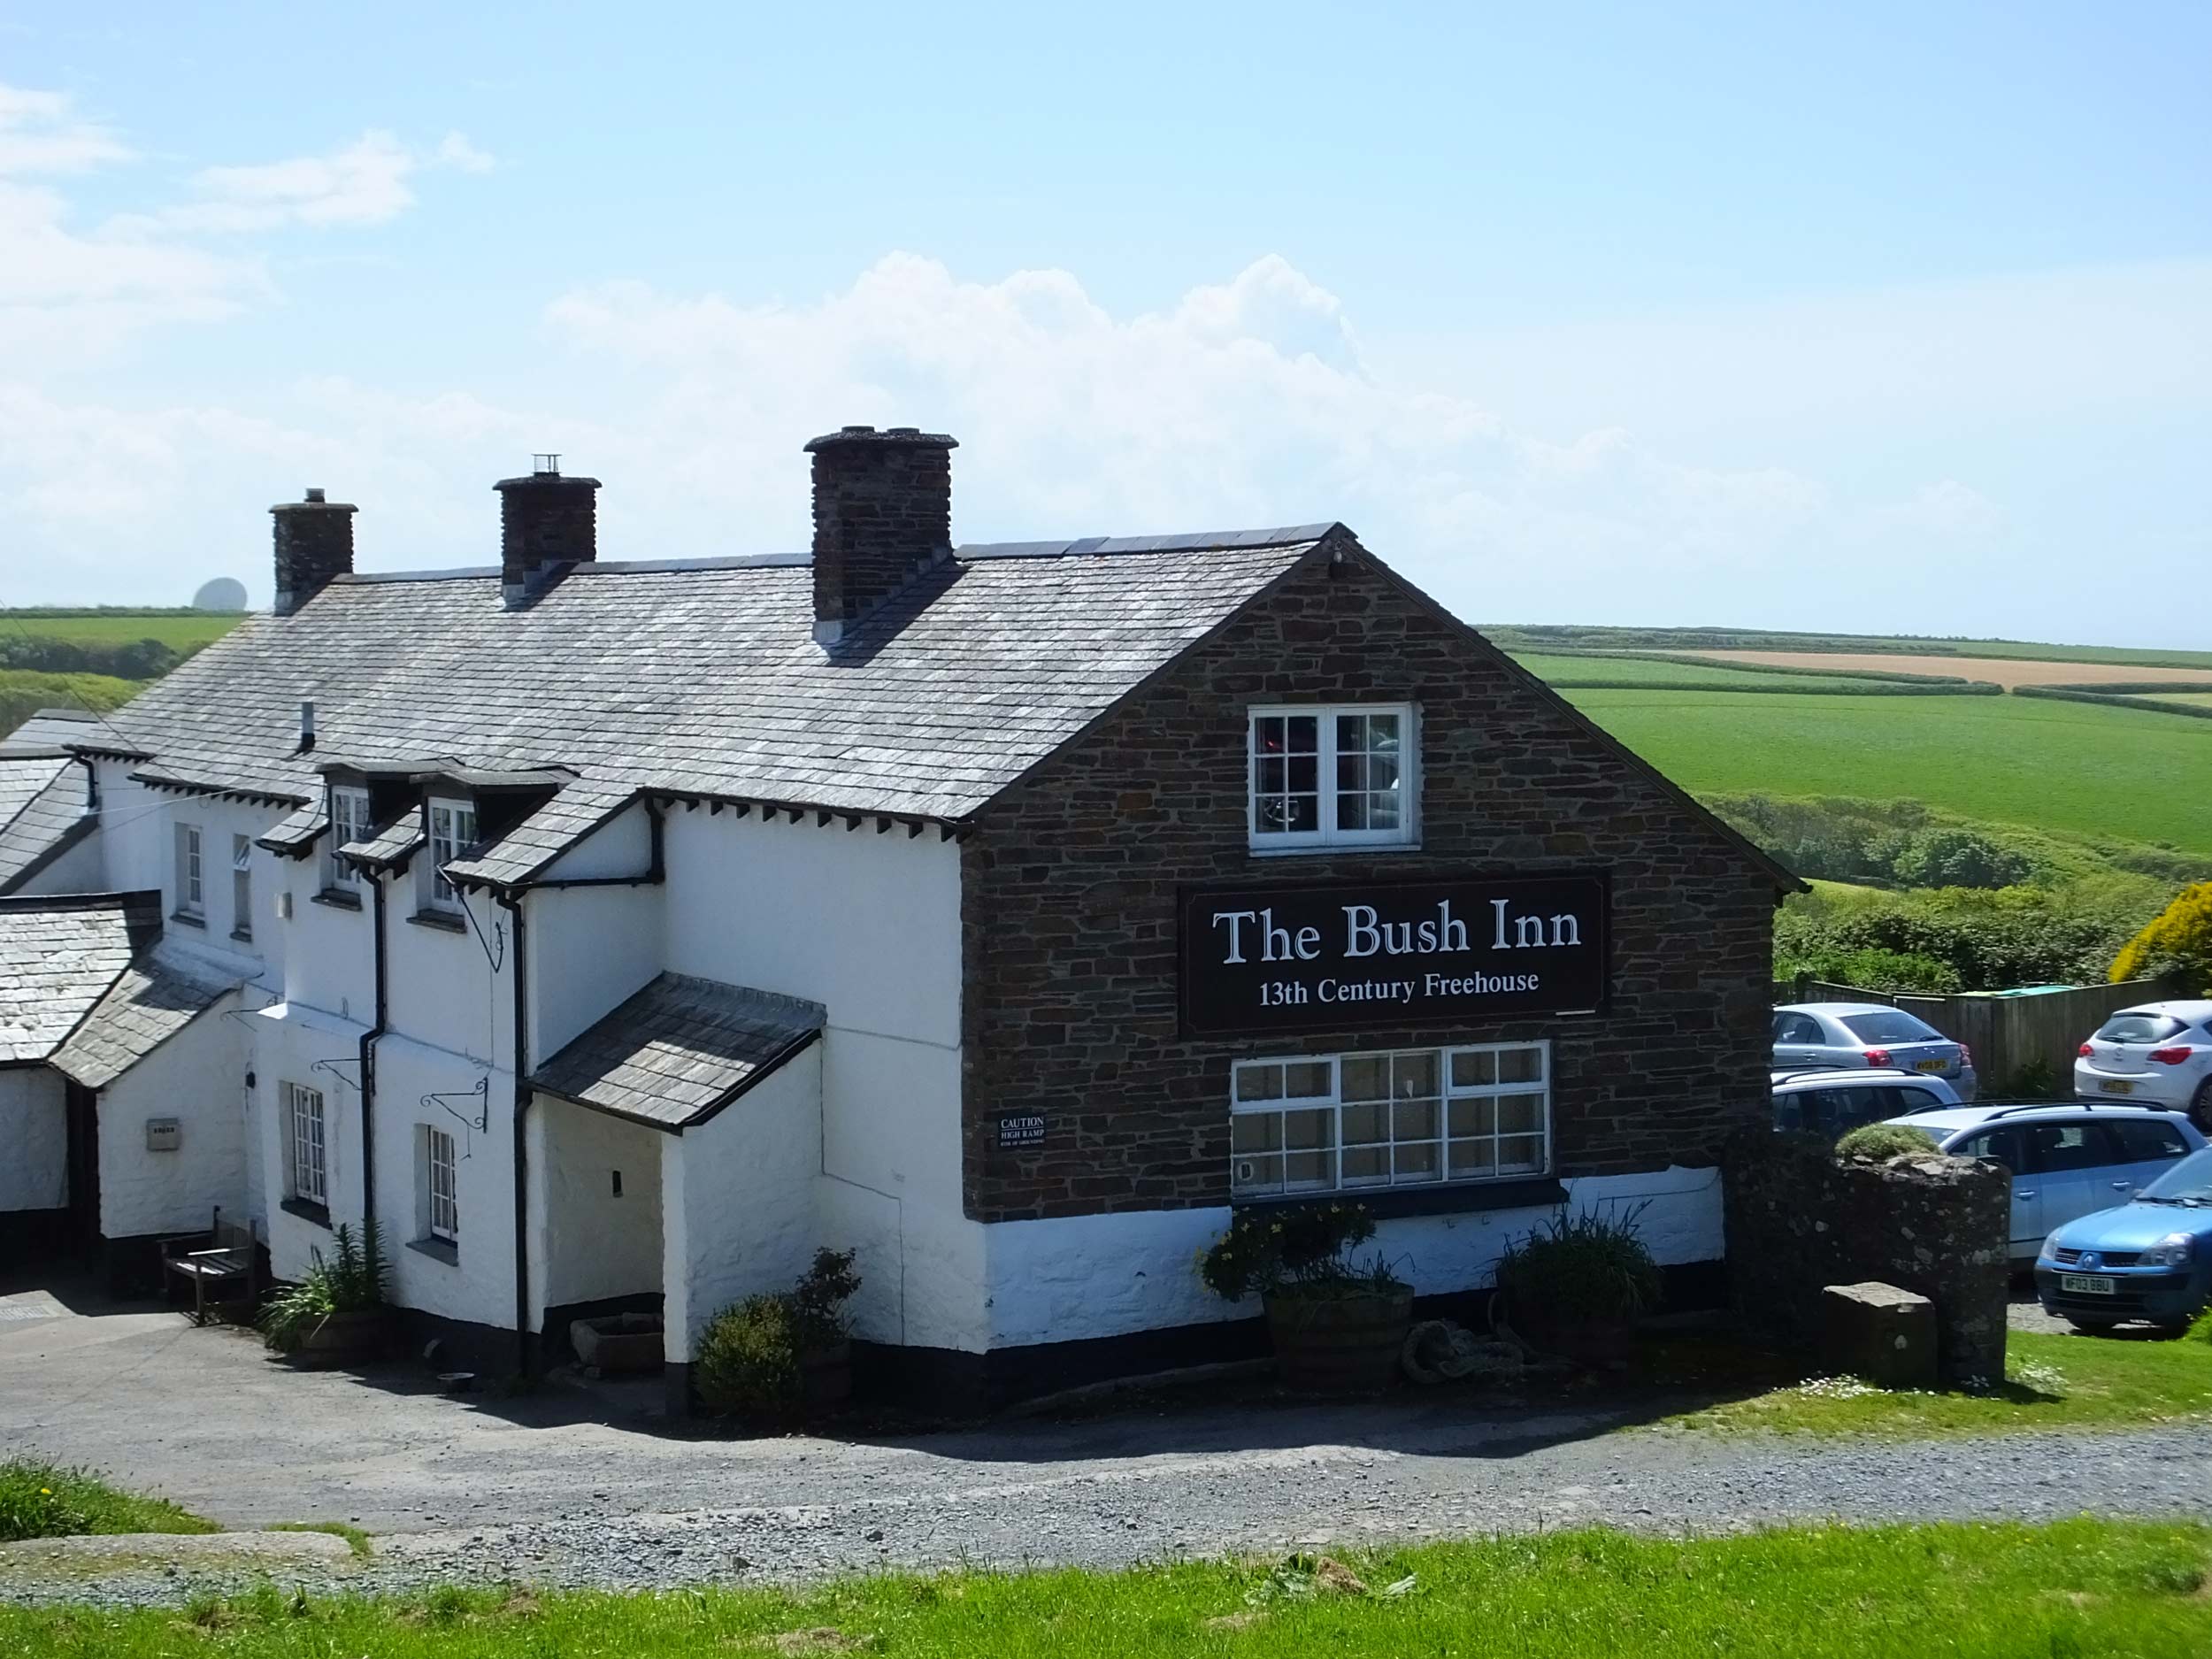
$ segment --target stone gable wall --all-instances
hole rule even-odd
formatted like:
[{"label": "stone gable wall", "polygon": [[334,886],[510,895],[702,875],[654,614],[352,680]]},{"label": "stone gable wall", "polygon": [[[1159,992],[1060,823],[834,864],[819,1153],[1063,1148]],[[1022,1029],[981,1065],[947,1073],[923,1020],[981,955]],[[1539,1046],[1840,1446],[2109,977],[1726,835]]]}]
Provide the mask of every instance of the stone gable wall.
[{"label": "stone gable wall", "polygon": [[[987,1221],[1227,1203],[1229,1197],[1229,1071],[1232,1059],[1263,1054],[1349,1052],[1477,1041],[1554,1040],[1554,1173],[1572,1178],[1713,1164],[1730,1129],[1767,1114],[1773,879],[1740,848],[1620,756],[1509,661],[1402,588],[1340,533],[1235,619],[991,805],[963,847],[964,1206]],[[1612,877],[1611,1007],[1599,1018],[1522,1018],[1452,1028],[1351,1029],[1287,1038],[1190,1041],[1178,1034],[1176,895],[1186,884],[1594,870]],[[1247,708],[1271,702],[1410,702],[1420,707],[1422,849],[1254,857],[1246,846]],[[1031,1113],[1048,1118],[1041,1146],[1001,1151],[995,1134],[1000,1116]]]}]

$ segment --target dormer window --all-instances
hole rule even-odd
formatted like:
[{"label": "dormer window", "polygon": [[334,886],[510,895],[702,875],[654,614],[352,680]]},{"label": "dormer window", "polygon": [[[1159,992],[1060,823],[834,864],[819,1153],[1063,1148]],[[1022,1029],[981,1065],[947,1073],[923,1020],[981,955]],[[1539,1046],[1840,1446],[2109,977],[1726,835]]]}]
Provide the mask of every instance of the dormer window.
[{"label": "dormer window", "polygon": [[367,838],[371,832],[367,792],[355,788],[333,786],[329,797],[329,824],[326,879],[326,888],[349,893],[359,887],[359,872],[341,856],[341,849],[347,844]]},{"label": "dormer window", "polygon": [[1409,845],[1415,841],[1418,788],[1415,711],[1409,704],[1387,705],[1317,705],[1254,708],[1249,716],[1248,826],[1250,848],[1256,852],[1366,846]]},{"label": "dormer window", "polygon": [[428,804],[428,846],[427,887],[423,897],[423,908],[458,915],[461,906],[458,890],[444,877],[443,869],[479,839],[476,809],[471,803],[433,799]]}]

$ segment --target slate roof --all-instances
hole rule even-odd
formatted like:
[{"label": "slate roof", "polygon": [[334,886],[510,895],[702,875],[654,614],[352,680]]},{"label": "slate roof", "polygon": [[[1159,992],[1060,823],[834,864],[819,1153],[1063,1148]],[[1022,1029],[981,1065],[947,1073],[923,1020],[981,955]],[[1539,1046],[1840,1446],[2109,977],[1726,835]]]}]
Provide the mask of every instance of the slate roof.
[{"label": "slate roof", "polygon": [[714,981],[664,973],[569,1043],[528,1079],[534,1087],[621,1118],[678,1132],[719,1111],[785,1057],[818,1036],[826,1018],[821,1004]]},{"label": "slate roof", "polygon": [[71,710],[42,710],[0,739],[0,895],[16,890],[96,825],[89,805],[89,779],[60,743],[82,739],[98,727],[89,714],[81,719]]},{"label": "slate roof", "polygon": [[43,1062],[70,1034],[160,932],[159,893],[0,898],[0,1065]]},{"label": "slate roof", "polygon": [[[464,879],[522,880],[642,788],[949,821],[964,819],[1296,564],[1332,526],[1202,535],[970,548],[925,572],[826,652],[811,641],[811,571],[803,558],[580,565],[528,604],[508,609],[496,571],[340,578],[290,617],[253,616],[111,715],[87,746],[150,757],[142,771],[162,780],[309,803],[321,793],[316,766],[335,759],[370,764],[438,753],[494,772],[565,764],[580,775],[492,848],[455,865]],[[316,701],[316,749],[297,753],[301,699]],[[284,827],[296,851],[311,829],[297,816]]]},{"label": "slate roof", "polygon": [[347,843],[342,850],[347,857],[358,864],[380,868],[396,866],[408,859],[425,841],[420,811],[404,811],[365,840]]},{"label": "slate roof", "polygon": [[234,988],[240,981],[213,976],[209,970],[156,953],[127,968],[50,1058],[50,1064],[88,1088],[104,1087]]},{"label": "slate roof", "polygon": [[99,725],[98,717],[86,709],[50,708],[37,710],[11,731],[0,735],[0,756],[19,749],[57,749],[69,742],[86,740]]}]

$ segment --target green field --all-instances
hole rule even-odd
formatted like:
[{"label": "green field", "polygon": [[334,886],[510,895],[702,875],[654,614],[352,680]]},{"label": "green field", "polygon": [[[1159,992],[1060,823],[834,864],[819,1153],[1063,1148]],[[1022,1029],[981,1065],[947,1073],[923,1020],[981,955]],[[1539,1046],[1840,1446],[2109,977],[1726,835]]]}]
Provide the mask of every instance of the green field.
[{"label": "green field", "polygon": [[[1514,651],[1515,659],[1550,684],[1561,686],[1618,685],[1623,682],[1675,689],[1805,695],[1826,691],[1842,695],[1883,689],[1885,682],[1871,677],[1770,672],[1717,664],[1702,665],[1636,657],[1597,657]],[[1939,672],[1940,664],[1931,664],[1931,672]]]},{"label": "green field", "polygon": [[1655,689],[1569,691],[1571,700],[1678,784],[1700,793],[1913,798],[1969,818],[2154,842],[2212,855],[2212,721],[2096,704],[2019,697],[1768,697]]},{"label": "green field", "polygon": [[[1560,649],[1676,651],[1739,649],[1777,651],[1914,654],[1939,658],[1990,658],[2212,669],[2212,651],[2067,645],[2047,642],[1835,634],[1725,628],[1642,628],[1565,625],[1485,625],[1481,631],[1502,647],[1514,652]],[[1940,662],[1932,662],[1929,672],[1946,672]]]},{"label": "green field", "polygon": [[242,613],[212,613],[175,609],[111,609],[73,611],[39,608],[0,610],[0,633],[31,635],[87,644],[118,644],[147,638],[156,639],[180,652],[188,652],[220,637],[243,618]]},{"label": "green field", "polygon": [[54,674],[0,668],[0,737],[7,733],[42,708],[88,708],[103,713],[118,707],[142,687],[142,683],[101,675],[81,673]]}]

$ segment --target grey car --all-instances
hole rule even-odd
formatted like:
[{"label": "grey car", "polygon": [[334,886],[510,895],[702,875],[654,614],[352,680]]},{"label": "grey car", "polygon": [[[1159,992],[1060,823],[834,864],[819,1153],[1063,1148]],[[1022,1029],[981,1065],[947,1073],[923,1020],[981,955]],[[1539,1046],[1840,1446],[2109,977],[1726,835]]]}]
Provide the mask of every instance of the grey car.
[{"label": "grey car", "polygon": [[1940,1078],[1892,1070],[1864,1069],[1844,1071],[1822,1069],[1802,1071],[1775,1071],[1770,1079],[1776,1131],[1817,1133],[1832,1140],[1865,1125],[1918,1113],[1955,1108],[1962,1104],[1955,1091]]},{"label": "grey car", "polygon": [[1878,1068],[1943,1078],[1962,1102],[1973,1102],[1978,1088],[1970,1051],[1905,1010],[1880,1003],[1823,1002],[1778,1006],[1772,1015],[1772,1066],[1777,1070]]}]

